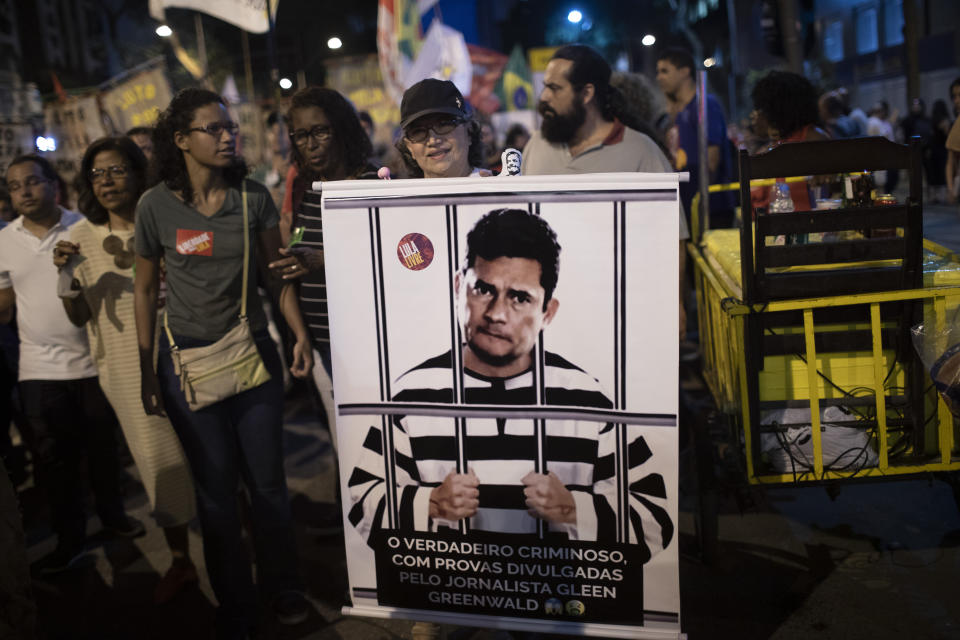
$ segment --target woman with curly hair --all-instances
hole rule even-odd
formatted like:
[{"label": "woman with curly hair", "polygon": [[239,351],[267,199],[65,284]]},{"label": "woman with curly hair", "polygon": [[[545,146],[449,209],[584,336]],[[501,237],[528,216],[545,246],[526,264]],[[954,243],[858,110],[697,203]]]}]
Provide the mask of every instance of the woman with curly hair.
[{"label": "woman with curly hair", "polygon": [[[292,97],[287,116],[293,165],[288,176],[287,189],[281,215],[281,233],[287,239],[292,228],[303,227],[302,241],[297,246],[281,249],[282,258],[268,265],[286,280],[299,279],[300,306],[319,356],[318,365],[314,367],[314,380],[324,406],[332,440],[336,442],[335,419],[330,372],[329,325],[326,304],[322,224],[318,207],[308,216],[304,216],[303,203],[304,195],[314,182],[353,179],[377,179],[377,168],[368,160],[372,153],[372,144],[354,108],[349,101],[334,89],[312,86],[297,91]],[[339,509],[323,514],[324,522],[314,523],[318,529],[336,526],[342,519]]]},{"label": "woman with curly hair", "polygon": [[73,227],[70,241],[60,240],[54,253],[54,263],[62,268],[73,254],[83,257],[73,271],[75,289],[62,301],[68,316],[76,326],[86,326],[92,355],[97,366],[99,383],[116,414],[136,465],[158,525],[163,528],[173,562],[155,589],[154,600],[159,604],[170,600],[186,584],[198,582],[197,571],[189,557],[187,525],[195,513],[194,488],[181,444],[167,417],[146,414],[140,400],[140,371],[134,315],[133,274],[134,217],[136,204],[146,186],[147,160],[137,145],[128,137],[108,137],[93,141],[83,156],[78,177],[79,207],[86,219]]},{"label": "woman with curly hair", "polygon": [[[282,434],[283,390],[280,358],[267,332],[266,318],[260,304],[248,304],[245,316],[271,380],[196,411],[189,407],[171,356],[173,345],[181,349],[210,345],[234,329],[240,321],[241,299],[258,300],[256,269],[279,255],[280,241],[276,208],[266,187],[245,179],[246,166],[236,152],[238,125],[231,120],[221,96],[207,90],[192,88],[180,91],[159,118],[153,135],[156,185],[143,194],[136,208],[136,257],[135,306],[140,358],[142,404],[149,415],[167,413],[183,445],[196,485],[206,565],[217,601],[217,638],[244,638],[254,632],[258,607],[250,560],[246,554],[236,493],[241,477],[250,497],[253,542],[257,560],[257,581],[261,594],[270,601],[279,622],[292,625],[306,619],[310,609],[302,590],[283,463]],[[281,312],[296,337],[291,370],[296,377],[309,376],[313,354],[292,286],[287,285],[277,295]],[[154,347],[160,259],[165,260],[167,291],[164,324],[154,371]],[[251,236],[249,268],[244,275],[244,234]],[[262,268],[261,280],[270,286],[279,284]]]},{"label": "woman with curly hair", "polygon": [[287,187],[281,211],[283,234],[289,233],[291,215],[300,209],[304,193],[308,190],[313,182],[376,177],[377,168],[368,160],[373,153],[372,144],[364,129],[352,104],[337,91],[323,87],[310,86],[297,91],[292,97],[287,115],[292,151],[291,155],[293,164],[287,178]]},{"label": "woman with curly hair", "polygon": [[[819,127],[818,93],[806,78],[792,72],[772,71],[757,82],[752,91],[754,109],[750,117],[754,135],[769,140],[769,149],[784,143],[830,139],[829,135]],[[790,193],[797,211],[812,209],[809,188],[805,183],[790,183]],[[770,199],[771,187],[759,187],[752,190],[753,207],[767,207]]]}]

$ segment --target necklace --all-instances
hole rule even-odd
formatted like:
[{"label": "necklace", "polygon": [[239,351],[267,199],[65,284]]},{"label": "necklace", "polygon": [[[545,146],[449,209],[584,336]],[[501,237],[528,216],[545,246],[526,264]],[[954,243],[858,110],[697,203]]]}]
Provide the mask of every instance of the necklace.
[{"label": "necklace", "polygon": [[133,235],[128,239],[125,247],[122,239],[113,234],[110,221],[108,219],[108,227],[109,235],[103,240],[102,247],[107,254],[114,256],[114,262],[117,267],[121,269],[129,269],[134,265],[135,259],[134,249],[135,245],[135,241]]}]

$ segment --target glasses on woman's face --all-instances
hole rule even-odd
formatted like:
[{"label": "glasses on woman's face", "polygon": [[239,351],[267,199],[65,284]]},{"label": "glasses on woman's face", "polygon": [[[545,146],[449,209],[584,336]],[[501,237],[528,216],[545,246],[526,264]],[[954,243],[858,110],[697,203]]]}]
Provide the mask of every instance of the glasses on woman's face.
[{"label": "glasses on woman's face", "polygon": [[307,144],[308,139],[312,139],[318,143],[323,143],[328,141],[332,135],[332,130],[329,126],[317,125],[308,130],[299,129],[290,133],[289,137],[294,144],[298,146],[303,146]]},{"label": "glasses on woman's face", "polygon": [[128,168],[123,165],[112,165],[108,167],[92,169],[89,174],[91,182],[95,184],[105,179],[108,175],[112,179],[124,178],[128,172]]},{"label": "glasses on woman's face", "polygon": [[236,136],[239,131],[239,125],[235,122],[229,120],[224,122],[213,122],[200,127],[193,127],[186,130],[189,132],[201,132],[209,134],[215,138],[219,138],[225,130],[232,136]]},{"label": "glasses on woman's face", "polygon": [[446,136],[456,129],[464,120],[457,118],[436,121],[432,124],[416,125],[409,127],[405,132],[405,136],[410,142],[417,143],[422,143],[426,142],[430,135],[431,130],[436,136]]}]

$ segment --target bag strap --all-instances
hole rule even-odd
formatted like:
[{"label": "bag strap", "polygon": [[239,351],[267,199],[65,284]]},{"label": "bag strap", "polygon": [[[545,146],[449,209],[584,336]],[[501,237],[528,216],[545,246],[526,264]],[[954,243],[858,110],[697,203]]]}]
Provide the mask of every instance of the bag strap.
[{"label": "bag strap", "polygon": [[[247,298],[250,245],[248,222],[249,218],[248,207],[248,201],[247,182],[244,178],[242,188],[243,237],[243,246],[244,250],[243,259],[242,285],[241,306],[239,317],[243,322],[246,318]],[[169,328],[167,311],[165,308],[163,316],[164,327],[172,350],[176,350],[178,348],[174,341],[173,335]]]},{"label": "bag strap", "polygon": [[243,227],[243,244],[244,248],[243,263],[242,290],[241,300],[240,319],[246,318],[247,297],[248,289],[248,275],[249,265],[250,243],[248,223],[249,216],[248,211],[248,201],[247,184],[246,179],[243,180],[242,195]]}]

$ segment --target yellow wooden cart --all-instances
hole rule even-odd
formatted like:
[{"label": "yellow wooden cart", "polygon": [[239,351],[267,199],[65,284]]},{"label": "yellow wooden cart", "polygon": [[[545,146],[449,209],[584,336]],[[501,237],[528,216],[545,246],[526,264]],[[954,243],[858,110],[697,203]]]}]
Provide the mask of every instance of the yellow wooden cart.
[{"label": "yellow wooden cart", "polygon": [[[726,451],[733,453],[735,471],[751,485],[839,483],[861,478],[888,478],[939,472],[952,483],[957,496],[956,470],[960,470],[957,422],[935,390],[911,343],[910,327],[921,322],[940,330],[956,319],[960,300],[960,258],[935,243],[923,240],[919,150],[878,138],[787,144],[761,155],[740,154],[741,184],[712,186],[710,190],[739,189],[745,223],[738,229],[701,230],[694,203],[693,239],[688,245],[696,290],[703,378],[727,426]],[[883,169],[906,169],[912,187],[907,202],[894,206],[771,214],[752,207],[750,188],[787,176],[806,176]],[[851,429],[864,447],[841,460],[831,439],[839,428]],[[829,424],[822,418],[830,407],[849,416],[845,423]],[[786,438],[785,434],[807,433],[806,451]],[[806,244],[774,244],[776,237],[810,238]]]}]

